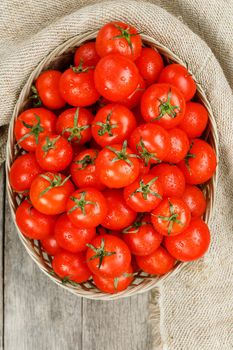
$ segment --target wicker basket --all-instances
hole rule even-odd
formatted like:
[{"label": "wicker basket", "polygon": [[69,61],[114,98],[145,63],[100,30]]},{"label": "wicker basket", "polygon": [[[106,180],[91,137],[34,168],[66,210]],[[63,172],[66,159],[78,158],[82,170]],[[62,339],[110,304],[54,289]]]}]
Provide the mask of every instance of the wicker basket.
[{"label": "wicker basket", "polygon": [[[65,69],[71,63],[72,57],[76,47],[83,43],[96,37],[97,32],[90,32],[72,38],[58,47],[47,56],[40,63],[30,76],[20,95],[15,107],[9,129],[7,148],[6,168],[7,176],[7,189],[10,206],[14,222],[15,222],[15,212],[17,207],[21,200],[21,197],[11,189],[8,175],[10,167],[20,150],[16,145],[13,131],[14,127],[14,123],[18,115],[24,110],[30,106],[29,96],[31,91],[31,85],[41,72],[48,67],[54,68]],[[157,285],[159,281],[165,280],[169,276],[183,267],[185,263],[178,263],[171,272],[161,277],[151,276],[141,272],[137,273],[133,284],[126,290],[117,294],[110,295],[103,293],[96,289],[91,280],[85,283],[75,286],[70,283],[64,284],[58,277],[53,274],[51,266],[51,258],[42,249],[38,241],[27,239],[20,231],[16,224],[17,231],[20,239],[29,254],[43,272],[53,281],[62,287],[74,294],[91,299],[110,300],[121,298],[148,291]],[[202,88],[198,83],[197,88],[197,98],[202,101],[209,113],[209,121],[205,137],[215,150],[218,157],[218,140],[216,124],[209,103]],[[216,173],[204,188],[207,201],[207,207],[204,220],[208,223],[213,210],[216,187]],[[160,44],[154,39],[145,35],[142,35],[143,42],[158,50],[168,62],[176,62],[185,65],[176,55]]]}]

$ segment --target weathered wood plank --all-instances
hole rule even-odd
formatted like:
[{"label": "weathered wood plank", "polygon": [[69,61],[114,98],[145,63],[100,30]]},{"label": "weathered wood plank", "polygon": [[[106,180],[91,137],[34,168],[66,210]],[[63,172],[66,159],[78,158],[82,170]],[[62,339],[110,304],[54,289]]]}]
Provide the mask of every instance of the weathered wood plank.
[{"label": "weathered wood plank", "polygon": [[3,348],[4,318],[3,306],[4,286],[3,282],[4,280],[3,257],[4,237],[4,218],[5,220],[4,210],[5,206],[4,205],[5,197],[4,182],[5,184],[4,177],[5,177],[4,170],[4,166],[0,167],[0,243],[1,241],[0,248],[0,349],[4,349]]}]

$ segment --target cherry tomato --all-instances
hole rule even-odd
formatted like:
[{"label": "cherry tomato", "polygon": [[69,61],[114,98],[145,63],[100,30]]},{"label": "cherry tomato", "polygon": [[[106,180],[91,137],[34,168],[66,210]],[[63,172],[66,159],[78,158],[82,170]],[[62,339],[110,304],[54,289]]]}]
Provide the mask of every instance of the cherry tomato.
[{"label": "cherry tomato", "polygon": [[152,211],[151,216],[151,220],[154,227],[157,232],[163,235],[167,236],[171,236],[179,234],[185,230],[188,226],[190,222],[191,218],[191,213],[188,207],[185,202],[181,199],[174,197],[169,198],[165,199]]},{"label": "cherry tomato", "polygon": [[31,239],[39,240],[44,238],[52,234],[55,222],[57,217],[55,216],[51,216],[43,214],[36,210],[28,200],[24,200],[18,207],[16,211],[16,222],[21,232],[27,237]]},{"label": "cherry tomato", "polygon": [[130,25],[122,22],[111,22],[104,25],[99,31],[96,38],[96,49],[98,53],[101,57],[105,56],[109,54],[117,53],[124,56],[128,57],[130,59],[134,60],[140,56],[142,45],[141,37],[137,31],[137,29]]},{"label": "cherry tomato", "polygon": [[175,259],[162,247],[159,247],[158,249],[153,252],[149,255],[145,256],[136,256],[136,261],[139,267],[145,272],[154,275],[163,275],[170,271],[174,267],[175,263]]},{"label": "cherry tomato", "polygon": [[88,243],[88,248],[86,256],[89,269],[96,275],[104,277],[116,277],[122,275],[130,265],[131,258],[131,254],[128,247],[124,241],[114,236],[110,235],[103,235],[95,237],[89,245]]},{"label": "cherry tomato", "polygon": [[203,193],[198,187],[194,186],[187,185],[183,194],[182,198],[189,208],[191,212],[192,217],[199,217],[203,215],[206,209],[206,201],[205,197]]},{"label": "cherry tomato", "polygon": [[142,96],[145,90],[145,83],[142,77],[139,74],[139,81],[138,85],[134,91],[131,94],[125,98],[119,101],[119,103],[125,106],[130,109],[135,108],[140,102]]},{"label": "cherry tomato", "polygon": [[120,143],[127,139],[135,128],[136,126],[136,120],[132,112],[127,108],[119,104],[108,104],[100,109],[96,115],[92,123],[92,134],[96,142],[102,147],[109,145]]},{"label": "cherry tomato", "polygon": [[187,184],[199,184],[203,183],[207,181],[211,178],[215,171],[217,163],[216,155],[212,147],[206,142],[202,140],[198,139],[191,140],[190,148],[184,160],[179,163],[179,168],[183,171]]},{"label": "cherry tomato", "polygon": [[200,137],[205,129],[207,125],[208,119],[208,113],[206,109],[202,104],[194,102],[188,102],[186,105],[186,109],[184,117],[182,121],[179,126],[183,131],[185,131],[189,138],[191,138]]},{"label": "cherry tomato", "polygon": [[43,172],[43,171],[37,162],[36,159],[35,155],[31,153],[27,154],[25,154],[20,156],[15,160],[10,169],[9,176],[10,184],[12,188],[14,191],[23,193],[26,191],[28,191],[34,178],[39,174]]},{"label": "cherry tomato", "polygon": [[95,103],[99,99],[99,94],[95,87],[94,80],[94,70],[88,67],[84,67],[81,61],[77,67],[73,67],[68,69],[61,75],[59,86],[61,95],[66,102],[72,106],[81,107],[89,106]]},{"label": "cherry tomato", "polygon": [[155,164],[160,162],[164,159],[167,154],[169,150],[170,145],[169,136],[166,130],[161,127],[151,123],[146,123],[148,124],[143,124],[137,127],[130,136],[129,143],[130,146],[133,151],[138,153],[141,158],[143,159],[146,166],[150,164]]},{"label": "cherry tomato", "polygon": [[83,68],[96,66],[100,58],[96,50],[96,45],[94,41],[92,41],[82,44],[80,47],[79,46],[75,52],[74,59],[74,65],[79,67],[80,63],[83,63]]},{"label": "cherry tomato", "polygon": [[14,129],[14,133],[18,144],[27,151],[31,152],[35,151],[36,146],[38,143],[41,137],[55,133],[56,118],[55,114],[48,110],[44,108],[32,108],[34,109],[29,109],[21,113],[17,119],[15,123]]},{"label": "cherry tomato", "polygon": [[60,135],[52,134],[54,135],[45,136],[41,138],[36,148],[36,158],[39,164],[44,170],[57,172],[66,169],[71,162],[73,157],[73,151],[71,146],[69,142],[65,138]]},{"label": "cherry tomato", "polygon": [[137,215],[138,214],[134,211],[125,203],[122,190],[116,190],[108,189],[102,192],[107,202],[107,207],[108,209],[107,214],[102,224],[105,228],[112,230],[121,230],[129,226],[135,221]]},{"label": "cherry tomato", "polygon": [[153,176],[157,176],[162,185],[163,189],[163,193],[164,197],[180,197],[183,195],[185,188],[185,178],[182,172],[178,167],[174,165],[164,164],[160,164],[158,165],[157,165],[151,169],[151,174],[153,174]]},{"label": "cherry tomato", "polygon": [[157,82],[160,73],[164,66],[163,60],[160,54],[155,50],[151,48],[142,48],[141,54],[139,58],[135,62],[142,77],[145,81],[148,86],[156,82]]},{"label": "cherry tomato", "polygon": [[150,174],[139,177],[135,182],[124,188],[124,197],[126,202],[134,211],[139,212],[150,212],[161,202],[163,194],[163,189],[162,185],[156,176],[152,175],[153,174]]},{"label": "cherry tomato", "polygon": [[189,147],[189,140],[187,134],[183,131],[178,128],[174,128],[169,130],[168,131],[170,139],[170,149],[168,153],[164,159],[165,162],[170,162],[175,164],[178,163],[185,158],[186,154],[188,153]]},{"label": "cherry tomato", "polygon": [[110,146],[106,146],[99,154],[96,160],[96,166],[97,172],[101,182],[105,185],[110,188],[121,188],[126,186],[130,184],[135,181],[139,174],[139,162],[136,155],[127,146],[127,141],[124,141],[123,145],[118,144]]},{"label": "cherry tomato", "polygon": [[187,229],[177,236],[171,237],[166,237],[165,241],[165,245],[170,254],[178,260],[186,262],[187,261],[192,261],[198,259],[204,255],[209,248],[210,240],[210,234],[209,229],[206,223],[200,218],[193,218],[191,222]]},{"label": "cherry tomato", "polygon": [[93,116],[91,112],[84,108],[72,108],[66,110],[60,114],[57,120],[56,127],[57,133],[60,134],[71,142],[80,145],[84,144],[91,139],[91,124],[93,120]]},{"label": "cherry tomato", "polygon": [[41,244],[42,247],[44,251],[48,254],[52,256],[54,256],[62,251],[62,248],[59,246],[57,241],[54,235],[52,234],[40,240]]},{"label": "cherry tomato", "polygon": [[66,207],[68,216],[71,221],[75,226],[80,227],[92,228],[97,226],[102,223],[106,216],[107,212],[107,205],[106,200],[101,192],[95,189],[91,188],[84,188],[74,192],[68,199]]},{"label": "cherry tomato", "polygon": [[70,168],[70,172],[72,177],[72,179],[76,186],[80,188],[85,187],[92,187],[98,190],[102,190],[106,187],[101,183],[97,173],[95,162],[98,155],[98,151],[94,149],[86,149],[79,153],[74,159],[72,163]]},{"label": "cherry tomato", "polygon": [[122,56],[118,54],[110,54],[110,55],[103,57],[98,63],[96,67],[94,75],[95,85],[99,93],[108,100],[111,101],[116,102],[128,97],[130,94],[134,92],[138,85],[139,81],[139,75],[138,70],[135,64],[131,60],[126,57]]},{"label": "cherry tomato", "polygon": [[94,227],[89,228],[83,227],[79,228],[72,223],[68,218],[67,214],[62,214],[58,219],[55,224],[54,233],[56,239],[60,247],[66,250],[74,253],[88,250],[87,249],[87,243],[90,243],[95,236],[96,235],[96,231]]},{"label": "cherry tomato", "polygon": [[194,80],[191,75],[186,68],[179,64],[171,64],[167,66],[161,71],[159,78],[159,83],[163,83],[170,84],[174,86],[181,91],[184,96],[186,101],[188,101],[192,99],[196,92],[196,84]]},{"label": "cherry tomato", "polygon": [[30,199],[33,205],[36,209],[42,213],[50,215],[54,215],[62,213],[66,210],[66,203],[69,196],[74,190],[74,187],[72,183],[69,178],[62,174],[48,172],[43,174],[38,175],[33,181],[30,190]]},{"label": "cherry tomato", "polygon": [[139,160],[139,174],[141,175],[145,175],[149,173],[150,171],[150,164],[146,165],[145,164],[144,160],[140,159]]},{"label": "cherry tomato", "polygon": [[35,84],[35,88],[31,88],[35,93],[36,94],[31,97],[39,97],[39,98],[44,106],[50,109],[59,109],[65,106],[66,104],[65,100],[62,97],[59,88],[59,83],[62,73],[56,70],[49,70],[42,72],[36,80]]},{"label": "cherry tomato", "polygon": [[180,124],[184,117],[185,109],[186,105],[184,97],[180,91],[175,87],[171,85],[167,84],[154,84],[149,87],[144,93],[141,100],[141,112],[144,119],[148,122],[152,122],[165,128],[166,129],[170,129],[175,127]]},{"label": "cherry tomato", "polygon": [[52,266],[54,271],[58,276],[62,278],[62,282],[65,283],[72,281],[77,283],[81,283],[85,282],[90,278],[91,274],[86,262],[86,257],[84,252],[76,253],[74,253],[63,251],[54,256],[54,258],[52,262]]},{"label": "cherry tomato", "polygon": [[134,279],[133,274],[133,270],[131,266],[129,266],[126,270],[121,276],[117,277],[106,277],[95,275],[93,275],[93,280],[97,288],[102,291],[106,293],[114,294],[122,291],[126,289],[131,284]]}]

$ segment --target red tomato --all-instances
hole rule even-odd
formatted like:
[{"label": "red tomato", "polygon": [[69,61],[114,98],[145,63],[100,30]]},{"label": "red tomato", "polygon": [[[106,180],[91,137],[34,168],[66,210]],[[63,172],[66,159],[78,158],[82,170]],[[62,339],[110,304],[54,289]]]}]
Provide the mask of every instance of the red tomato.
[{"label": "red tomato", "polygon": [[148,86],[156,82],[157,82],[160,73],[164,66],[163,60],[160,54],[155,50],[151,48],[142,48],[141,54],[139,58],[135,62],[138,68],[139,72],[145,81]]},{"label": "red tomato", "polygon": [[136,127],[136,120],[132,112],[127,108],[119,104],[109,104],[99,109],[92,123],[92,134],[96,142],[102,147],[109,145],[120,143],[129,137],[132,132]]},{"label": "red tomato", "polygon": [[139,267],[145,272],[154,275],[163,275],[170,271],[174,267],[175,263],[175,259],[162,247],[159,247],[158,249],[153,252],[149,255],[145,256],[136,256],[136,260]]},{"label": "red tomato", "polygon": [[179,64],[170,64],[163,69],[159,77],[159,83],[163,83],[170,84],[174,86],[181,91],[184,96],[186,101],[188,101],[192,99],[196,92],[196,84],[194,80],[191,75],[186,68]]},{"label": "red tomato", "polygon": [[59,246],[57,241],[53,234],[48,236],[40,240],[41,244],[42,247],[44,251],[48,254],[52,256],[54,256],[62,251],[61,247]]},{"label": "red tomato", "polygon": [[80,63],[83,63],[83,68],[87,67],[96,66],[100,58],[96,50],[96,45],[94,41],[92,41],[82,44],[80,47],[79,46],[75,52],[74,59],[74,65],[79,67]]},{"label": "red tomato", "polygon": [[157,176],[163,187],[163,193],[164,197],[180,197],[183,195],[185,188],[185,178],[182,172],[178,167],[174,165],[164,164],[160,164],[158,165],[157,165],[151,169],[151,173],[155,176]]},{"label": "red tomato", "polygon": [[[44,106],[50,109],[59,109],[65,106],[66,104],[65,100],[62,97],[59,88],[59,83],[62,73],[56,70],[49,70],[42,72],[36,80],[35,85],[35,91],[36,95],[33,96],[37,97],[37,93],[39,98]],[[33,87],[32,90],[33,92]]]},{"label": "red tomato", "polygon": [[95,275],[93,275],[93,280],[97,288],[102,291],[106,293],[114,294],[122,291],[126,289],[131,284],[134,279],[133,274],[133,270],[131,266],[129,266],[126,270],[121,276],[117,277],[106,277]]},{"label": "red tomato", "polygon": [[110,146],[106,146],[99,154],[96,160],[96,166],[97,172],[101,182],[105,185],[110,188],[121,188],[126,186],[130,184],[135,181],[139,174],[139,162],[136,155],[127,146],[127,141],[124,141],[123,145],[118,144]]},{"label": "red tomato", "polygon": [[12,188],[14,191],[23,193],[29,189],[34,178],[43,171],[40,167],[36,160],[36,158],[34,154],[25,154],[20,156],[15,160],[10,169],[9,176],[10,184]]},{"label": "red tomato", "polygon": [[119,101],[119,103],[131,109],[136,107],[140,102],[142,96],[145,90],[145,83],[141,76],[139,74],[139,82],[137,87],[130,95],[123,99]]},{"label": "red tomato", "polygon": [[146,123],[148,124],[143,124],[137,127],[133,132],[130,137],[129,142],[130,146],[133,151],[138,153],[143,160],[146,166],[149,164],[155,164],[161,162],[165,157],[169,150],[170,145],[169,136],[166,130],[157,125],[150,123]]},{"label": "red tomato", "polygon": [[95,103],[99,99],[99,94],[95,87],[94,80],[94,70],[88,67],[84,68],[82,62],[80,62],[79,66],[70,68],[65,71],[61,76],[59,86],[61,95],[66,102],[72,106],[81,107],[89,106]]},{"label": "red tomato", "polygon": [[31,239],[39,240],[44,238],[52,234],[55,222],[57,217],[55,216],[51,216],[43,214],[37,211],[28,200],[24,200],[18,207],[16,211],[16,222],[21,232],[27,237]]},{"label": "red tomato", "polygon": [[206,209],[206,201],[205,197],[203,193],[198,187],[194,186],[187,185],[183,194],[182,198],[189,208],[193,217],[199,217],[203,215]]},{"label": "red tomato", "polygon": [[165,245],[171,255],[175,257],[178,260],[186,262],[187,261],[192,261],[198,259],[204,255],[209,248],[210,240],[210,234],[209,229],[206,223],[202,219],[198,218],[194,218],[187,229],[177,236],[171,237],[166,237],[165,241]]},{"label": "red tomato", "polygon": [[70,281],[76,282],[77,283],[81,283],[85,282],[90,278],[91,274],[86,262],[86,257],[84,252],[78,253],[74,253],[63,251],[57,254],[56,254],[52,262],[52,266],[55,273],[61,278],[62,278],[62,283],[66,283]]},{"label": "red tomato", "polygon": [[138,70],[135,64],[131,60],[126,57],[122,56],[118,54],[110,54],[110,55],[103,57],[98,63],[95,70],[94,76],[96,88],[101,95],[110,101],[116,102],[128,97],[130,94],[134,92],[138,85],[139,81],[139,75]]},{"label": "red tomato", "polygon": [[71,146],[69,142],[65,138],[60,135],[56,135],[52,134],[54,135],[45,136],[41,138],[36,148],[36,158],[39,164],[44,170],[49,171],[57,172],[66,169],[72,160],[73,156],[73,151]]},{"label": "red tomato", "polygon": [[190,148],[184,160],[179,163],[179,167],[183,172],[185,176],[186,182],[189,184],[201,184],[207,181],[211,178],[215,171],[217,165],[217,161],[215,153],[212,147],[206,142],[202,140],[198,139],[193,139],[190,144]]},{"label": "red tomato", "polygon": [[14,129],[14,133],[18,144],[27,151],[31,152],[35,151],[36,146],[41,138],[46,135],[49,135],[55,132],[55,128],[56,118],[55,114],[48,110],[44,108],[32,108],[34,109],[29,109],[21,113],[17,119],[15,123]]},{"label": "red tomato", "polygon": [[145,175],[149,173],[150,169],[150,164],[146,165],[145,166],[145,162],[141,159],[139,159],[139,175]]},{"label": "red tomato", "polygon": [[86,149],[78,154],[74,159],[72,163],[70,168],[70,172],[72,177],[72,179],[76,186],[80,188],[85,187],[92,187],[99,190],[102,190],[106,187],[101,183],[97,173],[96,166],[95,162],[98,155],[98,151],[93,149]]},{"label": "red tomato", "polygon": [[178,163],[185,158],[186,154],[188,153],[189,147],[189,140],[187,134],[183,131],[178,128],[174,128],[169,130],[168,131],[170,139],[170,149],[164,160],[165,162]]},{"label": "red tomato", "polygon": [[89,141],[91,138],[91,124],[94,118],[91,112],[84,108],[70,108],[61,113],[57,119],[56,128],[58,134],[61,134],[69,141],[75,144],[82,145]]},{"label": "red tomato", "polygon": [[125,203],[122,190],[114,190],[108,189],[102,192],[107,202],[107,207],[108,209],[107,214],[102,224],[105,228],[112,230],[121,230],[129,226],[135,221],[137,215],[138,214],[134,211]]},{"label": "red tomato", "polygon": [[163,189],[162,185],[156,176],[152,175],[153,174],[149,174],[140,177],[134,182],[128,186],[124,188],[124,197],[126,202],[134,211],[139,212],[149,212],[155,208],[161,202],[163,194]]},{"label": "red tomato", "polygon": [[184,97],[180,91],[175,87],[171,85],[167,84],[154,84],[149,87],[144,93],[141,100],[141,112],[144,119],[148,122],[152,122],[165,128],[166,129],[170,129],[175,127],[180,124],[184,117],[185,109],[186,105]]},{"label": "red tomato", "polygon": [[186,109],[184,117],[182,121],[179,126],[183,131],[185,131],[189,138],[191,138],[200,137],[205,129],[207,125],[208,119],[208,112],[207,110],[202,104],[194,102],[188,102],[186,105]]},{"label": "red tomato", "polygon": [[99,31],[96,38],[96,49],[98,53],[101,57],[105,56],[109,54],[117,53],[124,56],[128,57],[130,59],[134,60],[140,56],[141,51],[142,47],[142,43],[140,35],[137,31],[137,29],[130,25],[122,22],[111,22],[104,25]]},{"label": "red tomato", "polygon": [[68,218],[67,214],[62,214],[58,219],[55,224],[54,233],[56,239],[60,247],[66,250],[74,253],[78,252],[87,251],[87,243],[90,243],[95,236],[96,235],[96,231],[94,227],[90,228],[81,227],[79,228],[74,225]]},{"label": "red tomato", "polygon": [[106,200],[101,192],[95,189],[91,188],[85,188],[75,191],[69,198],[66,207],[68,216],[71,221],[75,226],[80,227],[92,228],[97,226],[102,223],[106,216],[107,212],[107,205]]},{"label": "red tomato", "polygon": [[188,207],[183,200],[175,197],[171,197],[166,199],[165,199],[152,211],[151,216],[151,220],[154,227],[157,232],[161,234],[166,236],[170,236],[177,235],[184,231],[188,226],[190,222],[191,218],[191,213]]},{"label": "red tomato", "polygon": [[65,177],[65,175],[57,173],[52,173],[48,172],[37,176],[33,181],[30,190],[30,199],[33,205],[36,209],[42,213],[50,215],[54,215],[62,213],[66,210],[66,203],[69,196],[74,190],[74,187],[72,183],[69,179],[69,177]]},{"label": "red tomato", "polygon": [[98,236],[92,240],[91,244],[88,244],[88,248],[86,256],[89,269],[91,270],[93,274],[104,277],[116,277],[122,275],[130,265],[131,258],[131,254],[127,246],[124,241],[114,236],[110,235],[101,235],[103,236]]}]

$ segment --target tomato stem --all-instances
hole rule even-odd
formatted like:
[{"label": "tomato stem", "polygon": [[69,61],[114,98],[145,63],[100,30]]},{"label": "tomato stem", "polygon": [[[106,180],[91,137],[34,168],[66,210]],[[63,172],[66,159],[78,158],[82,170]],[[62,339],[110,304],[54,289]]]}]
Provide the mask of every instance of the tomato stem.
[{"label": "tomato stem", "polygon": [[86,192],[84,191],[79,193],[81,193],[81,198],[79,199],[73,196],[70,197],[71,200],[75,203],[74,207],[71,208],[68,212],[69,214],[73,212],[73,211],[77,209],[81,209],[83,215],[86,215],[86,211],[85,206],[88,205],[96,205],[96,203],[92,201],[85,200]]},{"label": "tomato stem", "polygon": [[155,192],[150,188],[153,184],[154,182],[158,180],[158,177],[154,177],[153,179],[146,184],[144,182],[142,178],[139,183],[139,188],[138,188],[133,192],[131,193],[129,197],[130,197],[137,193],[142,193],[143,199],[146,200],[147,200],[147,196],[150,194],[156,196],[158,198],[162,199],[161,195],[159,193]]},{"label": "tomato stem", "polygon": [[138,217],[134,223],[126,228],[122,231],[123,234],[134,233],[138,233],[141,226],[146,225],[152,224],[151,223],[146,221],[142,221],[142,219],[144,215],[143,213],[141,214],[139,214]]},{"label": "tomato stem", "polygon": [[131,39],[131,37],[141,34],[139,33],[129,33],[130,27],[128,27],[125,29],[120,26],[116,24],[113,25],[120,31],[120,34],[116,36],[115,36],[112,38],[113,40],[118,39],[124,38],[127,42],[133,54],[133,47]]},{"label": "tomato stem", "polygon": [[95,151],[96,155],[92,157],[89,156],[91,155],[85,155],[85,157],[84,158],[79,160],[73,161],[74,164],[81,164],[81,168],[80,166],[79,170],[83,170],[90,165],[95,163],[95,159],[97,158],[97,153],[98,155],[97,151]]},{"label": "tomato stem", "polygon": [[62,180],[62,176],[59,174],[51,174],[53,175],[53,179],[51,179],[48,175],[44,174],[41,174],[40,176],[49,182],[49,186],[42,191],[39,196],[40,197],[42,196],[50,190],[55,187],[59,187],[64,185],[69,179],[71,176],[72,175],[67,176],[64,180]]},{"label": "tomato stem", "polygon": [[190,152],[193,146],[193,142],[191,142],[188,152],[185,157],[184,159],[185,163],[186,166],[189,172],[190,172],[190,167],[189,160],[196,157],[196,155]]},{"label": "tomato stem", "polygon": [[165,101],[161,101],[163,100],[158,99],[160,103],[159,108],[160,113],[158,117],[154,118],[153,121],[158,120],[160,120],[164,115],[168,115],[172,118],[174,119],[177,115],[177,112],[181,111],[179,106],[175,106],[171,104],[171,99],[172,95],[171,90],[170,88],[167,96],[167,100]]},{"label": "tomato stem", "polygon": [[27,138],[32,135],[35,137],[36,144],[38,144],[39,140],[39,134],[44,131],[44,129],[41,125],[41,121],[39,116],[35,114],[34,113],[35,119],[36,117],[37,123],[35,125],[31,125],[22,120],[22,124],[27,128],[30,129],[30,132],[26,134],[19,139],[17,143],[19,146],[20,142],[21,142]]},{"label": "tomato stem", "polygon": [[126,139],[123,143],[122,148],[120,151],[117,150],[111,146],[106,146],[106,148],[107,148],[113,152],[116,156],[116,157],[112,159],[112,162],[115,162],[121,160],[125,161],[129,166],[131,166],[133,165],[131,160],[128,158],[139,158],[139,156],[135,154],[128,154],[127,151],[127,141]]},{"label": "tomato stem", "polygon": [[52,139],[51,140],[49,136],[46,136],[46,143],[42,148],[42,149],[44,152],[44,156],[45,158],[47,154],[50,149],[54,149],[55,147],[56,142],[57,142],[60,137],[60,136],[59,134],[56,138]]},{"label": "tomato stem", "polygon": [[148,165],[150,161],[150,160],[154,160],[158,163],[162,162],[161,161],[157,156],[157,154],[156,153],[152,153],[148,151],[146,147],[142,138],[141,136],[140,142],[136,145],[136,148],[140,156],[144,161],[145,166],[149,166]]},{"label": "tomato stem", "polygon": [[173,204],[168,199],[169,204],[169,208],[171,216],[167,217],[161,215],[157,215],[157,217],[165,221],[167,221],[169,222],[168,227],[168,235],[170,235],[173,227],[174,223],[178,223],[178,224],[182,225],[181,221],[176,218],[180,215],[177,213],[175,213],[175,210]]},{"label": "tomato stem", "polygon": [[32,84],[31,89],[32,93],[30,97],[28,98],[32,100],[33,100],[33,106],[36,107],[40,107],[42,104],[42,102],[39,95],[37,90],[34,84],[33,86]]},{"label": "tomato stem", "polygon": [[106,118],[106,122],[105,123],[101,122],[97,122],[94,124],[100,126],[99,131],[98,129],[98,134],[99,136],[103,136],[105,133],[109,133],[107,134],[112,137],[113,135],[112,129],[117,128],[118,128],[118,124],[110,124],[110,120],[112,113],[112,111],[110,111]]},{"label": "tomato stem", "polygon": [[91,257],[88,261],[93,260],[97,258],[99,259],[99,263],[98,268],[100,269],[101,266],[103,261],[104,257],[110,256],[116,254],[116,252],[115,251],[111,252],[106,251],[105,248],[105,242],[103,237],[101,240],[101,244],[99,248],[94,247],[92,244],[86,244],[89,248],[93,250],[96,254]]},{"label": "tomato stem", "polygon": [[90,126],[88,123],[88,125],[78,126],[79,113],[80,109],[79,106],[76,110],[74,117],[74,122],[73,127],[63,129],[62,134],[62,136],[65,132],[69,132],[70,134],[68,138],[68,140],[69,142],[76,138],[78,143],[79,143],[82,137],[82,136],[81,132],[91,127]]}]

